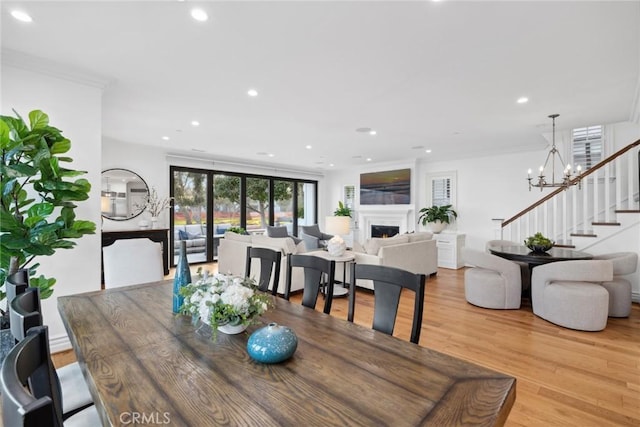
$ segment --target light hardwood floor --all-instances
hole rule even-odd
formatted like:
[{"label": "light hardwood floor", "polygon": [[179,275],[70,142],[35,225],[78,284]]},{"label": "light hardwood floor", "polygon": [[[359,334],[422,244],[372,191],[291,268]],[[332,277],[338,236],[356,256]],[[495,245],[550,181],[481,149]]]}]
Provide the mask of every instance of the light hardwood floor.
[{"label": "light hardwood floor", "polygon": [[[507,426],[640,426],[640,305],[634,303],[630,318],[609,319],[606,330],[599,332],[579,332],[559,327],[533,315],[530,305],[527,301],[520,310],[490,310],[469,305],[464,298],[464,269],[458,270],[439,269],[437,276],[427,280],[424,317],[420,345],[517,377],[517,397],[507,422]],[[370,327],[372,315],[373,297],[371,293],[358,291],[355,322]],[[394,335],[408,341],[412,306],[408,298],[403,299]],[[347,311],[347,298],[336,298],[333,305],[332,315],[346,319]],[[55,356],[57,365],[73,361],[73,353],[66,352]],[[300,294],[291,298],[299,303]],[[216,264],[206,268],[216,270]]]}]

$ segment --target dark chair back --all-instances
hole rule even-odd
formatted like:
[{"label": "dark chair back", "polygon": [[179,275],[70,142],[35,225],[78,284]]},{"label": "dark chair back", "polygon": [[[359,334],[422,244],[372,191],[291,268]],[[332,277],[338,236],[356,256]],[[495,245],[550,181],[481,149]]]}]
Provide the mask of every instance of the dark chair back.
[{"label": "dark chair back", "polygon": [[63,427],[59,381],[50,357],[47,326],[39,326],[29,330],[26,337],[9,352],[0,371],[0,384],[3,402],[2,418],[5,426],[44,427]]},{"label": "dark chair back", "polygon": [[281,258],[282,255],[280,251],[265,248],[249,247],[247,248],[246,263],[246,268],[245,277],[250,277],[251,271],[251,263],[253,258],[257,258],[260,259],[260,274],[257,281],[259,290],[267,293],[273,272],[273,285],[271,293],[276,296],[279,283],[280,274]]},{"label": "dark chair back", "polygon": [[331,309],[334,284],[335,268],[335,261],[330,260],[310,255],[298,255],[288,254],[286,282],[284,297],[288,300],[290,293],[293,267],[300,267],[304,269],[304,284],[302,302],[304,306],[315,309],[318,296],[322,287],[324,287],[325,298],[324,313],[329,314]]},{"label": "dark chair back", "polygon": [[7,301],[10,302],[15,296],[20,294],[24,292],[29,286],[29,269],[20,269],[14,273],[7,276],[5,280],[5,289]]},{"label": "dark chair back", "polygon": [[419,342],[423,313],[426,275],[422,274],[416,274],[397,268],[377,265],[353,264],[351,268],[351,289],[349,295],[348,320],[353,321],[355,302],[355,283],[357,279],[365,279],[372,280],[374,284],[374,312],[373,329],[392,335],[394,328],[402,289],[409,289],[415,293],[413,320],[410,341],[417,344]]},{"label": "dark chair back", "polygon": [[16,296],[10,303],[10,325],[12,334],[17,342],[23,340],[30,328],[43,325],[41,310],[41,306],[39,294],[39,288],[29,288],[24,292]]}]

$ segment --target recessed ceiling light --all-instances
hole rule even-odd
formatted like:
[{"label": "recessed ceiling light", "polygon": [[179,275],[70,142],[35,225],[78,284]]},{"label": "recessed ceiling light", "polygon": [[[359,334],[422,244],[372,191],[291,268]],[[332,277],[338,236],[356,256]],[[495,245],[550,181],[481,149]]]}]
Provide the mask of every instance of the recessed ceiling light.
[{"label": "recessed ceiling light", "polygon": [[366,161],[369,162],[373,160],[371,158],[367,158]]},{"label": "recessed ceiling light", "polygon": [[329,167],[334,167],[334,165],[335,164],[331,163],[330,162]]},{"label": "recessed ceiling light", "polygon": [[276,156],[272,153],[270,153],[269,152],[268,157],[274,157]]},{"label": "recessed ceiling light", "polygon": [[200,125],[199,121],[193,120],[192,122],[191,120],[191,125],[195,127],[199,126]]},{"label": "recessed ceiling light", "polygon": [[258,91],[255,89],[249,89],[247,92],[248,95],[252,97],[256,97],[258,95]]},{"label": "recessed ceiling light", "polygon": [[16,19],[22,22],[28,22],[26,23],[32,22],[32,19],[30,15],[23,11],[17,10],[13,10],[12,12],[11,10],[11,15]]},{"label": "recessed ceiling light", "polygon": [[528,102],[529,101],[528,97],[521,97],[517,99],[517,103],[519,104],[523,104]]},{"label": "recessed ceiling light", "polygon": [[191,14],[192,18],[200,22],[203,22],[208,20],[208,16],[206,12],[202,9],[198,8],[195,8],[191,10]]},{"label": "recessed ceiling light", "polygon": [[171,139],[167,136],[162,136],[162,139],[164,140],[168,140]]},{"label": "recessed ceiling light", "polygon": [[430,153],[433,151],[430,149],[425,150],[426,153]]},{"label": "recessed ceiling light", "polygon": [[369,134],[373,136],[377,134],[377,131],[373,130],[371,130],[370,129]]},{"label": "recessed ceiling light", "polygon": [[306,147],[305,148],[309,150],[313,148],[312,147],[311,145],[306,145]]}]

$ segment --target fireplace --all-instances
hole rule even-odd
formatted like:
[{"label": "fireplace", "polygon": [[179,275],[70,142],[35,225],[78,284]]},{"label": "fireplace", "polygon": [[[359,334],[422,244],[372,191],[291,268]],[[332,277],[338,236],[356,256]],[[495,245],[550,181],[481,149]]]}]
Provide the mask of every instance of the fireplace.
[{"label": "fireplace", "polygon": [[[413,205],[399,206],[392,205],[380,206],[374,208],[368,207],[362,207],[358,212],[358,221],[357,221],[359,232],[357,237],[361,243],[372,237],[373,226],[382,226],[397,227],[399,230],[395,234],[400,234],[409,232],[415,229],[411,226],[415,220],[413,213],[414,209]],[[394,234],[385,233],[389,236]]]},{"label": "fireplace", "polygon": [[371,225],[371,237],[378,238],[385,238],[394,236],[400,232],[400,226],[378,225]]}]

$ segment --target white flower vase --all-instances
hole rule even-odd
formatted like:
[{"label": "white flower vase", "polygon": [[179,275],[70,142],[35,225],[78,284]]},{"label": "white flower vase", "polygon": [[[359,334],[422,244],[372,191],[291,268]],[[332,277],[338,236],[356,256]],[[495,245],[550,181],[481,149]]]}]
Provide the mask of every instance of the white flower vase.
[{"label": "white flower vase", "polygon": [[219,325],[217,329],[218,329],[218,331],[228,335],[232,335],[237,334],[244,332],[247,328],[247,325],[239,324],[241,325],[232,325],[227,324],[223,325]]},{"label": "white flower vase", "polygon": [[327,248],[329,255],[335,257],[339,257],[345,254],[346,248],[346,244],[343,239],[339,236],[335,236],[328,241]]},{"label": "white flower vase", "polygon": [[156,216],[152,217],[151,218],[151,228],[153,229],[157,229],[158,227],[158,217],[154,217]]}]

